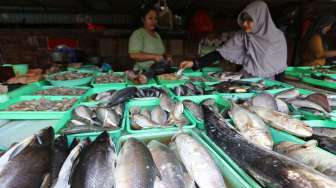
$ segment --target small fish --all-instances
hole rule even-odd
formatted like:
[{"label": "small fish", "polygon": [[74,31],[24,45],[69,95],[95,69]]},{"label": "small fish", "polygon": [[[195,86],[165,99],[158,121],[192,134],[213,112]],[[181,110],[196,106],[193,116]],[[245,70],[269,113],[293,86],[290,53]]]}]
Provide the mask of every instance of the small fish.
[{"label": "small fish", "polygon": [[315,135],[328,137],[332,138],[336,138],[336,128],[329,128],[317,127],[313,127],[313,134]]},{"label": "small fish", "polygon": [[300,96],[300,94],[298,90],[299,89],[294,88],[293,89],[289,89],[278,93],[275,95],[275,98],[282,99],[291,99],[296,98]]},{"label": "small fish", "polygon": [[102,127],[107,128],[118,128],[119,126],[121,117],[113,110],[111,110],[103,108],[97,108],[96,111],[97,117],[100,122],[102,122]]},{"label": "small fish", "polygon": [[298,108],[307,108],[316,110],[323,113],[324,114],[328,116],[329,116],[329,113],[323,108],[319,105],[315,103],[308,100],[296,99],[292,99],[294,100],[287,100],[288,103]]},{"label": "small fish", "polygon": [[336,154],[336,138],[332,138],[324,136],[314,135],[310,138],[318,141],[318,146],[321,148],[334,154]]},{"label": "small fish", "polygon": [[277,107],[277,111],[284,113],[289,114],[289,112],[290,112],[287,104],[282,99],[276,98],[275,97]]},{"label": "small fish", "polygon": [[132,118],[135,124],[131,126],[133,126],[133,128],[138,129],[147,128],[160,127],[160,125],[159,125],[151,120],[152,119],[147,119],[147,118],[141,115],[135,114],[137,115],[133,115]]},{"label": "small fish", "polygon": [[156,107],[152,109],[151,113],[150,117],[151,115],[151,120],[156,123],[163,126],[164,125],[166,125],[168,118],[167,114],[160,106],[156,106]]},{"label": "small fish", "polygon": [[160,105],[162,109],[170,113],[172,113],[173,112],[175,108],[175,104],[173,100],[167,95],[166,94],[162,94],[162,96],[160,98]]},{"label": "small fish", "polygon": [[204,114],[201,106],[189,100],[185,100],[182,102],[183,104],[192,114],[198,121],[204,121]]},{"label": "small fish", "polygon": [[275,99],[272,95],[268,94],[264,93],[266,94],[261,94],[254,97],[253,97],[251,102],[253,106],[258,106],[271,109],[272,110],[278,111],[276,110],[278,110],[277,105],[277,103]]}]

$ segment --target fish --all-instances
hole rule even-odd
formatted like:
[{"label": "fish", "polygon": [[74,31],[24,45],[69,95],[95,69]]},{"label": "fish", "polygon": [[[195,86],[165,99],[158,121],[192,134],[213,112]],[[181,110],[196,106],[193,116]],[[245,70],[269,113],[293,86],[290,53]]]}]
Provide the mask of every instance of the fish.
[{"label": "fish", "polygon": [[163,91],[161,88],[154,87],[150,87],[148,88],[138,88],[136,93],[135,94],[135,98],[141,98],[150,97],[154,97],[158,98],[162,95]]},{"label": "fish", "polygon": [[316,127],[311,128],[313,129],[313,135],[323,136],[332,138],[336,138],[336,128],[332,128]]},{"label": "fish", "polygon": [[139,113],[139,114],[147,118],[147,119],[151,119],[151,111],[149,109],[145,108],[140,110],[142,111]]},{"label": "fish", "polygon": [[69,99],[70,98],[64,98],[61,100],[50,100],[43,97],[39,98],[41,99],[26,100],[26,101],[19,102],[9,106],[9,107],[2,110],[3,111],[66,111],[70,109],[75,103],[78,100],[74,97]]},{"label": "fish", "polygon": [[113,93],[113,94],[108,105],[110,107],[123,103],[127,102],[129,99],[133,98],[137,90],[137,88],[135,87],[127,87],[127,88],[119,90]]},{"label": "fish", "polygon": [[200,188],[225,188],[226,186],[224,179],[222,175],[215,162],[207,150],[197,141],[192,137],[184,133],[180,133],[175,137],[175,141],[177,148],[178,153],[182,162],[186,168],[188,172],[192,178]]},{"label": "fish", "polygon": [[66,136],[60,136],[56,138],[52,146],[51,147],[51,159],[50,172],[49,170],[51,182],[50,184],[53,185],[56,183],[58,175],[64,162],[69,154],[68,141]]},{"label": "fish", "polygon": [[277,105],[277,103],[275,99],[272,95],[264,93],[265,94],[256,95],[258,96],[253,97],[251,101],[253,106],[258,106],[271,109],[272,110],[278,111],[276,110],[278,110]]},{"label": "fish", "polygon": [[85,126],[81,126],[69,127],[62,130],[62,134],[67,135],[80,133],[93,132],[103,131],[106,130],[105,128],[96,126],[92,126],[84,125]]},{"label": "fish", "polygon": [[115,183],[114,188],[153,188],[156,177],[160,177],[158,178],[161,179],[161,175],[155,163],[149,150],[146,145],[134,138],[129,138],[124,142],[120,151],[118,155],[117,164],[115,174],[115,179],[116,179]]},{"label": "fish", "polygon": [[175,105],[174,112],[173,110],[173,115],[175,119],[179,119],[183,116],[184,108],[183,103],[181,102],[177,102]]},{"label": "fish", "polygon": [[95,123],[95,122],[92,118],[94,112],[88,107],[83,105],[81,105],[77,107],[73,110],[72,115],[73,119],[79,120],[84,122],[90,125],[96,124]]},{"label": "fish", "polygon": [[291,89],[285,90],[276,94],[275,97],[275,98],[282,99],[292,99],[296,98],[300,96],[299,90],[297,88],[293,88]]},{"label": "fish", "polygon": [[255,113],[263,119],[265,123],[266,123],[272,127],[289,133],[299,137],[308,137],[312,136],[313,131],[311,127],[310,127],[304,122],[291,117],[288,115],[284,113],[279,112],[270,110],[262,107],[251,106],[247,109]]},{"label": "fish", "polygon": [[329,102],[329,100],[327,96],[325,94],[321,93],[315,93],[308,95],[306,98],[307,100],[312,102],[318,105],[323,108],[327,113],[328,111],[328,113],[332,111],[331,106]]},{"label": "fish", "polygon": [[166,125],[168,118],[167,113],[159,106],[154,107],[151,111],[151,115],[150,113],[151,119],[151,120],[159,125]]},{"label": "fish", "polygon": [[138,129],[147,128],[160,127],[160,125],[159,124],[152,121],[152,120],[145,117],[141,115],[137,114],[135,115],[133,115],[132,118],[134,122],[135,123],[131,126],[135,129],[138,130]]},{"label": "fish", "polygon": [[328,152],[322,150],[317,147],[317,141],[315,140],[311,140],[303,144],[299,144],[292,142],[280,142],[279,144],[275,145],[274,150],[279,153],[283,154],[298,161],[303,163],[310,167],[311,167],[320,172],[336,180],[336,156]]},{"label": "fish", "polygon": [[235,72],[209,72],[207,75],[212,78],[216,80],[222,81],[239,80],[243,77],[243,74],[238,72],[239,73]]},{"label": "fish", "polygon": [[119,127],[120,122],[121,118],[114,110],[110,110],[105,108],[97,108],[96,110],[97,118],[101,123],[102,121],[102,127],[107,128],[112,128],[114,129]]},{"label": "fish", "polygon": [[115,183],[115,179],[114,177],[115,173],[115,169],[116,157],[115,147],[107,132],[104,131],[91,143],[79,154],[79,159],[78,164],[75,169],[71,177],[71,188],[87,188],[96,187],[105,188],[109,188],[113,187]]},{"label": "fish", "polygon": [[54,88],[50,88],[39,91],[33,94],[36,95],[53,95],[70,96],[79,96],[84,94],[87,90],[87,89],[76,88],[58,87],[52,87]]},{"label": "fish", "polygon": [[97,84],[116,83],[120,83],[125,82],[125,77],[124,75],[120,75],[113,73],[104,73],[102,74],[101,74],[95,77],[94,83]]},{"label": "fish", "polygon": [[188,82],[183,85],[177,86],[173,88],[172,89],[175,94],[175,95],[180,96],[190,96],[199,95],[203,95],[205,92],[203,88],[190,82]]},{"label": "fish", "polygon": [[189,110],[194,117],[199,121],[204,121],[204,114],[201,106],[197,104],[190,100],[185,100],[182,102],[185,108]]},{"label": "fish", "polygon": [[288,105],[286,104],[287,103],[282,100],[284,99],[275,98],[277,109],[277,111],[282,113],[289,114],[290,112]]},{"label": "fish", "polygon": [[83,141],[78,143],[70,152],[66,159],[62,165],[56,180],[51,186],[51,188],[70,188],[71,184],[70,180],[71,174],[78,164],[78,156],[89,143],[89,141],[85,140]]},{"label": "fish", "polygon": [[235,126],[243,136],[245,138],[251,142],[262,147],[266,149],[272,150],[273,146],[273,141],[270,132],[268,128],[260,117],[255,114],[250,112],[244,108],[240,107],[234,103],[231,109],[230,110],[229,114],[235,125]]},{"label": "fish", "polygon": [[[34,136],[32,140],[28,139],[23,143],[19,143],[18,147],[14,146],[13,150],[8,150],[0,159],[0,161],[3,161],[0,171],[0,177],[1,187],[23,187],[27,188],[40,187],[49,171],[50,164],[51,148],[51,144],[54,139],[54,130],[50,127],[40,131],[38,134]],[[30,140],[29,146],[25,144]]]},{"label": "fish", "polygon": [[109,101],[110,95],[111,97],[116,90],[108,90],[110,91],[101,92],[94,95],[93,97],[95,101],[102,101],[102,103],[107,102],[105,101]]},{"label": "fish", "polygon": [[175,108],[175,104],[174,102],[168,95],[164,94],[160,97],[160,107],[164,110],[170,113],[172,113],[173,112]]},{"label": "fish", "polygon": [[67,71],[65,72],[56,74],[53,76],[49,77],[50,80],[67,81],[65,80],[75,80],[93,76],[93,74],[88,72],[71,71]]},{"label": "fish", "polygon": [[318,141],[318,147],[319,147],[334,154],[336,154],[336,138],[332,138],[324,136],[314,135],[309,139],[313,139]]},{"label": "fish", "polygon": [[329,114],[324,108],[317,104],[308,100],[298,99],[294,99],[292,100],[287,100],[288,103],[298,108],[307,108],[319,111],[320,112],[321,112],[327,116],[329,116]]},{"label": "fish", "polygon": [[177,188],[185,188],[184,177],[184,173],[181,164],[179,160],[176,156],[174,152],[170,150],[167,146],[155,140],[151,140],[148,144],[147,146],[150,151],[154,161],[159,171],[161,176],[161,181],[158,177],[155,182],[159,181],[161,185],[161,187],[168,188],[172,187]]},{"label": "fish", "polygon": [[284,188],[288,187],[303,188],[311,188],[315,187],[324,188],[331,188],[336,186],[336,182],[327,176],[309,167],[290,158],[270,150],[268,150],[249,142],[244,138],[223,119],[219,114],[214,112],[206,106],[203,106],[203,110],[207,116],[205,116],[205,123],[206,133],[217,145],[220,148],[241,168],[246,171],[260,183],[264,187]]}]

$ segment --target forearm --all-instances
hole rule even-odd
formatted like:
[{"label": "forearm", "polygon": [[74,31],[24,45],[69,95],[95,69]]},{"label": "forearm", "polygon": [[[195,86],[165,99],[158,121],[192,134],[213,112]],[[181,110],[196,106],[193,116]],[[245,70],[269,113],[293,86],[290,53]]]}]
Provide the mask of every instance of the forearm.
[{"label": "forearm", "polygon": [[207,54],[207,55],[197,58],[193,60],[194,65],[193,68],[194,70],[202,68],[209,65],[210,64],[216,61],[218,61],[222,59],[223,59],[219,52],[218,51],[214,51],[212,52]]},{"label": "forearm", "polygon": [[318,55],[319,57],[317,58],[327,58],[336,57],[336,51],[327,51],[323,52],[323,53]]},{"label": "forearm", "polygon": [[136,61],[153,61],[157,62],[162,56],[157,54],[152,54],[140,52],[138,53],[131,53],[129,54],[130,58]]}]

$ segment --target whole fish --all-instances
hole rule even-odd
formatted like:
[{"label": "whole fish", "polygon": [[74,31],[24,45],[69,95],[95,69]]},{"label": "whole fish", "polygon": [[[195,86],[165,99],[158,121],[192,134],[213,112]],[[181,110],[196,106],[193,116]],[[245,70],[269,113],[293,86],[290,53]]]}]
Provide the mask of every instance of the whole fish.
[{"label": "whole fish", "polygon": [[116,154],[114,145],[106,131],[101,134],[80,153],[79,158],[79,162],[72,175],[71,182],[71,188],[90,188],[95,187],[106,188],[110,188],[114,186],[115,180],[114,176],[115,170]]},{"label": "whole fish", "polygon": [[266,94],[261,94],[254,97],[253,97],[251,102],[253,106],[258,106],[271,109],[272,110],[278,111],[276,110],[278,110],[277,105],[277,103],[275,99],[272,95],[268,94],[264,93]]},{"label": "whole fish", "polygon": [[170,113],[172,113],[173,112],[175,108],[175,104],[173,100],[166,94],[162,94],[160,98],[160,105],[162,109]]},{"label": "whole fish", "polygon": [[276,98],[283,99],[291,99],[296,98],[300,96],[299,90],[295,88],[291,88],[293,89],[290,89],[280,92],[275,95]]},{"label": "whole fish", "polygon": [[95,101],[99,101],[107,97],[112,95],[115,91],[116,90],[108,90],[110,91],[102,92],[95,94],[94,99]]},{"label": "whole fish", "polygon": [[[49,171],[50,167],[51,145],[54,138],[54,133],[52,128],[42,129],[42,132],[34,136],[33,141],[31,141],[29,145],[26,145],[26,139],[24,144],[20,143],[20,147],[15,147],[15,150],[8,150],[0,159],[0,161],[8,161],[0,168],[0,177],[1,187],[8,188],[13,188],[20,187],[31,188],[40,187],[45,178]],[[5,154],[11,151],[10,155]]]},{"label": "whole fish", "polygon": [[175,119],[178,119],[182,118],[184,110],[184,107],[182,102],[177,102],[175,105],[174,112],[173,110],[173,115]]},{"label": "whole fish", "polygon": [[114,129],[119,127],[120,121],[120,117],[114,110],[110,110],[105,108],[97,108],[96,111],[97,117],[100,122],[102,122],[102,127],[105,128],[114,128]]},{"label": "whole fish", "polygon": [[288,106],[282,99],[276,98],[275,97],[277,107],[277,111],[284,113],[289,114],[290,111],[289,110]]},{"label": "whole fish", "polygon": [[51,187],[54,188],[70,188],[71,184],[70,179],[72,171],[72,170],[76,168],[76,161],[78,161],[78,157],[79,155],[82,151],[84,147],[88,145],[89,142],[88,141],[85,141],[78,143],[71,151],[62,165],[56,180],[55,183],[53,183]]},{"label": "whole fish", "polygon": [[186,134],[182,133],[176,136],[175,141],[177,148],[177,150],[182,162],[186,168],[188,172],[192,178],[200,188],[225,188],[226,186],[222,175],[211,156],[205,148],[192,137]]},{"label": "whole fish", "polygon": [[250,112],[234,103],[229,113],[237,128],[242,135],[248,140],[255,144],[267,149],[272,150],[273,145],[273,141],[270,133],[268,128],[260,117],[255,114]]},{"label": "whole fish", "polygon": [[291,142],[282,142],[276,145],[274,149],[277,152],[285,155],[305,164],[326,175],[334,179],[336,179],[336,156],[328,152],[322,150],[317,147],[317,141],[313,140],[311,140],[303,144],[299,144]]},{"label": "whole fish", "polygon": [[117,91],[112,94],[112,98],[110,100],[109,104],[107,105],[111,106],[109,107],[117,105],[121,103],[127,102],[129,99],[133,98],[137,90],[137,88],[135,87],[127,87],[127,88],[120,90]]},{"label": "whole fish", "polygon": [[336,138],[332,138],[324,136],[314,135],[313,135],[312,139],[314,139],[318,141],[318,146],[321,148],[334,154],[336,154]]},{"label": "whole fish", "polygon": [[56,183],[58,175],[63,164],[67,157],[69,153],[68,145],[68,141],[66,136],[60,136],[56,138],[51,148],[51,164],[50,171],[51,185],[53,185]]},{"label": "whole fish", "polygon": [[155,180],[157,176],[161,179],[161,177],[150,152],[147,147],[143,143],[139,141],[134,138],[129,138],[123,145],[118,155],[117,165],[116,169],[115,178],[116,180],[114,188],[153,188]]},{"label": "whole fish", "polygon": [[307,108],[316,110],[323,113],[328,116],[329,116],[329,113],[323,108],[319,105],[315,103],[308,100],[298,99],[294,99],[292,100],[288,100],[287,102],[292,105],[298,108]]},{"label": "whole fish", "polygon": [[72,113],[73,119],[74,119],[78,120],[83,121],[90,125],[94,124],[94,120],[92,119],[93,113],[93,112],[89,107],[82,105],[81,105],[77,107],[73,110],[73,115]]},{"label": "whole fish", "polygon": [[312,128],[302,121],[295,119],[284,113],[274,111],[261,107],[249,106],[249,110],[255,113],[259,116],[267,123],[271,126],[277,129],[282,130],[291,134],[301,137],[308,137],[312,136],[313,131]]},{"label": "whole fish", "polygon": [[156,180],[156,184],[158,180],[160,187],[164,188],[168,188],[172,187],[177,188],[185,188],[184,177],[184,173],[180,162],[173,151],[172,151],[165,145],[155,140],[151,140],[153,141],[150,141],[148,145],[147,145],[152,155],[153,159],[155,163],[158,168],[161,175],[161,181],[159,178]]},{"label": "whole fish", "polygon": [[80,120],[73,119],[71,120],[70,121],[68,127],[84,126],[87,126],[89,124]]},{"label": "whole fish", "polygon": [[166,125],[168,118],[167,114],[160,106],[156,106],[156,107],[152,109],[151,113],[150,117],[151,115],[151,120],[159,125]]},{"label": "whole fish", "polygon": [[331,128],[317,127],[313,127],[313,135],[323,136],[327,137],[334,138],[336,137],[336,128]]},{"label": "whole fish", "polygon": [[305,98],[308,100],[322,107],[326,112],[330,112],[332,111],[331,106],[329,102],[329,100],[327,96],[328,95],[326,95],[322,93],[314,93],[309,95]]},{"label": "whole fish", "polygon": [[214,112],[206,106],[203,106],[205,114],[208,114],[205,117],[206,131],[208,136],[227,154],[243,169],[247,171],[252,176],[264,187],[285,188],[291,187],[292,188],[331,188],[336,186],[336,182],[323,174],[313,169],[285,156],[269,150],[264,149],[249,142],[245,139],[236,131],[231,127],[228,124],[219,114]]},{"label": "whole fish", "polygon": [[184,107],[186,107],[198,121],[204,121],[204,114],[201,106],[189,100],[185,100],[181,103],[183,103]]},{"label": "whole fish", "polygon": [[152,119],[149,119],[141,115],[137,114],[131,117],[133,120],[134,124],[131,126],[136,129],[149,128],[158,127],[161,125],[159,125],[151,120]]},{"label": "whole fish", "polygon": [[87,125],[83,126],[79,126],[73,127],[69,127],[61,131],[65,135],[81,133],[90,132],[104,131],[105,129],[101,127],[95,126],[90,126]]}]

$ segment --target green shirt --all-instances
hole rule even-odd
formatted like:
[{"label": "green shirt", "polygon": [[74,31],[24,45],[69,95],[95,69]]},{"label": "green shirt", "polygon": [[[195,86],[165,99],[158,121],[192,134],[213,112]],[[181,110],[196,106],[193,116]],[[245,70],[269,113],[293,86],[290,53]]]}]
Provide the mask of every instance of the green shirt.
[{"label": "green shirt", "polygon": [[[155,33],[156,37],[154,37],[147,32],[146,32],[144,28],[141,28],[134,31],[129,40],[129,48],[128,52],[131,53],[138,53],[140,52],[154,54],[162,55],[165,53],[165,49],[162,40],[159,35],[158,33]],[[155,62],[153,61],[145,61],[143,62],[136,62],[136,64],[133,68],[140,70],[148,70],[150,66]]]}]

